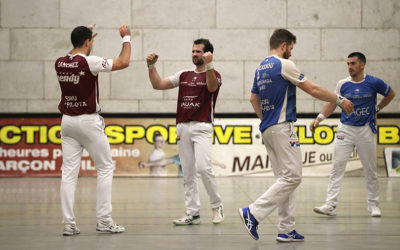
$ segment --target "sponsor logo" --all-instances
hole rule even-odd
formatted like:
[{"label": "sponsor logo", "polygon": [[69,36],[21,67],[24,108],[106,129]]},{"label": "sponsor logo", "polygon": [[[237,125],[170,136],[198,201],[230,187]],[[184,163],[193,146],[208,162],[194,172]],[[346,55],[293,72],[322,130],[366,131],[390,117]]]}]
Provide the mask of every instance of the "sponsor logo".
[{"label": "sponsor logo", "polygon": [[107,68],[109,65],[108,60],[104,58],[103,58],[102,62],[102,66],[103,68]]},{"label": "sponsor logo", "polygon": [[274,105],[269,105],[269,100],[267,99],[262,99],[261,102],[262,107],[262,111],[268,111],[273,110],[275,109]]},{"label": "sponsor logo", "polygon": [[290,140],[289,142],[291,147],[299,147],[300,145],[299,141],[297,140]]},{"label": "sponsor logo", "polygon": [[68,101],[77,101],[77,96],[65,96],[65,100]]},{"label": "sponsor logo", "polygon": [[183,96],[182,98],[186,101],[192,101],[199,96]]},{"label": "sponsor logo", "polygon": [[57,66],[61,68],[78,68],[78,62],[67,63],[65,62],[58,62]]},{"label": "sponsor logo", "polygon": [[272,80],[270,79],[264,79],[257,82],[258,86],[259,85],[263,84],[272,83]]},{"label": "sponsor logo", "polygon": [[186,108],[193,108],[197,107],[195,108],[200,108],[200,103],[186,102],[182,102],[181,105],[181,107]]},{"label": "sponsor logo", "polygon": [[58,79],[60,83],[65,83],[63,82],[78,84],[80,79],[80,75],[71,74],[67,73],[59,72],[57,76]]},{"label": "sponsor logo", "polygon": [[366,116],[370,115],[370,107],[364,107],[362,108],[358,108],[354,110],[351,114],[352,116],[356,116],[358,117],[362,116]]},{"label": "sponsor logo", "polygon": [[297,79],[301,80],[304,79],[305,75],[304,77],[304,74],[300,74],[299,78]]},{"label": "sponsor logo", "polygon": [[274,64],[275,63],[265,63],[267,64],[260,65],[258,68],[258,70],[270,69],[273,68]]},{"label": "sponsor logo", "polygon": [[199,96],[184,96],[182,99],[182,101],[180,107],[185,108],[200,108],[200,102],[195,102],[194,100]]},{"label": "sponsor logo", "polygon": [[344,135],[336,135],[336,138],[339,140],[344,140]]},{"label": "sponsor logo", "polygon": [[73,101],[75,102],[64,102],[64,106],[68,107],[66,108],[71,108],[84,107],[88,106],[86,102],[82,101],[84,102]]}]

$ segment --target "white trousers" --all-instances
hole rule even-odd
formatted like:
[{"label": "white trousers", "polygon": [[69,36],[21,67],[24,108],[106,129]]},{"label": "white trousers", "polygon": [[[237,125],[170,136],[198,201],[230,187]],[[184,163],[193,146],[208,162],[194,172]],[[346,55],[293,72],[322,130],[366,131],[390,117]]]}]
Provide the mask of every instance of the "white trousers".
[{"label": "white trousers", "polygon": [[193,121],[185,123],[179,123],[177,126],[177,134],[179,138],[178,144],[179,154],[182,166],[184,182],[186,213],[193,216],[199,215],[200,211],[200,203],[197,180],[197,172],[201,177],[202,181],[209,196],[211,207],[215,208],[221,205],[221,199],[218,192],[216,180],[211,163],[211,157],[212,139],[213,127],[211,123],[198,122]]},{"label": "white trousers", "polygon": [[340,190],[342,180],[344,176],[345,168],[348,160],[355,146],[357,150],[364,172],[366,181],[367,197],[367,201],[368,205],[372,205],[379,206],[379,188],[377,175],[376,156],[376,145],[375,136],[370,128],[369,124],[360,127],[347,125],[340,123],[337,129],[333,158],[333,167],[330,174],[327,195],[326,204],[336,207]]},{"label": "white trousers", "polygon": [[302,170],[302,163],[300,145],[292,123],[285,122],[270,127],[265,130],[262,135],[271,163],[276,180],[274,184],[268,188],[266,192],[259,197],[256,201],[249,205],[250,211],[257,220],[259,222],[263,221],[272,211],[278,208],[278,233],[289,233],[295,229],[295,195],[294,191],[301,182]]},{"label": "white trousers", "polygon": [[111,214],[112,209],[111,202],[111,197],[113,173],[113,165],[109,142],[104,132],[104,119],[98,114],[89,114],[87,115],[71,116],[63,115],[61,125],[61,134],[63,157],[62,176],[60,192],[61,196],[61,205],[63,216],[63,223],[68,224],[76,224],[73,210],[75,199],[75,193],[81,162],[82,153],[84,148],[88,151],[94,162],[95,167],[97,171],[97,196],[96,213],[97,219],[107,222],[112,221]]}]

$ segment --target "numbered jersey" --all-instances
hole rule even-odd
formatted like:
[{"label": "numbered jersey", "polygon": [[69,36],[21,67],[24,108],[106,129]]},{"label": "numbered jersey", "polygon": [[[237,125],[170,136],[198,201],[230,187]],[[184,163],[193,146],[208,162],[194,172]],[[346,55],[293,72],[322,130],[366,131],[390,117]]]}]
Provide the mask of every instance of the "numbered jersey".
[{"label": "numbered jersey", "polygon": [[55,68],[61,89],[61,99],[58,107],[61,113],[72,116],[95,113],[100,111],[99,101],[98,78],[98,72],[111,71],[112,67],[112,60],[94,56],[86,56],[82,54],[76,54],[74,55],[66,55],[68,56],[58,58],[55,64]]},{"label": "numbered jersey", "polygon": [[391,89],[392,88],[380,79],[376,77],[369,75],[365,75],[363,80],[360,82],[355,82],[351,81],[351,77],[347,77],[347,78],[339,81],[336,88],[335,92],[345,97],[351,101],[354,105],[354,111],[348,115],[342,110],[341,117],[341,122],[348,125],[357,126],[362,126],[375,120],[376,106],[376,101],[378,93],[384,96],[388,95]]},{"label": "numbered jersey", "polygon": [[275,56],[271,56],[264,59],[256,70],[253,84],[252,93],[259,94],[262,107],[262,121],[260,125],[260,131],[263,132],[270,126],[283,122],[292,122],[296,121],[296,86],[302,82],[307,80],[305,76],[301,73],[292,61]]},{"label": "numbered jersey", "polygon": [[214,70],[219,86],[216,91],[212,93],[208,91],[206,80],[206,72],[197,72],[193,70],[178,71],[175,75],[169,77],[169,78],[174,86],[179,88],[177,107],[177,116],[176,123],[195,121],[212,123],[213,121],[215,106],[220,86],[222,83],[220,74]]}]

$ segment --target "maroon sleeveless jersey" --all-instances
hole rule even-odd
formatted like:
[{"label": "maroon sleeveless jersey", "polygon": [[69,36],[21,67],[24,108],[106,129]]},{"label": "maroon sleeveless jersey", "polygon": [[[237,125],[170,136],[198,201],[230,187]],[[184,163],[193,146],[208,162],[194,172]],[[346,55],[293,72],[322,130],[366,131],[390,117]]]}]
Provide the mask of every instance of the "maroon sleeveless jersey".
[{"label": "maroon sleeveless jersey", "polygon": [[214,111],[217,98],[220,86],[222,83],[220,74],[216,71],[214,71],[216,75],[219,86],[216,91],[212,93],[208,91],[206,84],[206,72],[198,73],[192,70],[190,71],[184,71],[180,74],[179,79],[179,89],[177,107],[177,114],[176,123],[195,121],[212,123],[214,118]]},{"label": "maroon sleeveless jersey", "polygon": [[87,59],[82,55],[78,54],[73,56],[69,55],[58,58],[55,63],[55,67],[62,94],[60,102],[58,107],[61,113],[72,116],[94,113],[100,111],[98,104],[99,99],[98,86],[98,73],[96,76],[92,74]]}]

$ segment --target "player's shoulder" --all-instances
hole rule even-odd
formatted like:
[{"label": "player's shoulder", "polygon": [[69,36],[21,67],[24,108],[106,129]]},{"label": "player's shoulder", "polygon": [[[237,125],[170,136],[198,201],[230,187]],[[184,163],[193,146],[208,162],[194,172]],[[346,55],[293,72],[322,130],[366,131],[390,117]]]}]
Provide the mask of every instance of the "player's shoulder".
[{"label": "player's shoulder", "polygon": [[63,63],[61,62],[65,62],[69,60],[70,60],[71,55],[65,55],[63,56],[62,56],[56,59],[56,63],[60,62]]},{"label": "player's shoulder", "polygon": [[286,68],[291,69],[297,68],[296,64],[292,61],[290,59],[280,58],[279,59],[282,65],[282,68]]},{"label": "player's shoulder", "polygon": [[[287,60],[274,55],[271,55],[262,60],[257,68],[258,71],[260,71],[268,69],[273,69],[278,67],[275,66],[280,65],[281,67],[282,63],[282,60]],[[278,68],[280,68],[279,66]]]},{"label": "player's shoulder", "polygon": [[277,55],[272,55],[270,56],[269,56],[265,58],[261,61],[260,65],[264,65],[269,63],[273,63],[285,61],[290,61],[290,60],[276,56]]},{"label": "player's shoulder", "polygon": [[183,69],[179,71],[176,73],[184,74],[182,73],[188,74],[192,74],[196,73],[195,70],[196,69]]},{"label": "player's shoulder", "polygon": [[174,75],[174,76],[180,78],[178,77],[185,76],[194,75],[195,73],[194,69],[184,69],[177,71]]},{"label": "player's shoulder", "polygon": [[349,75],[348,77],[341,79],[338,81],[337,85],[340,86],[346,83],[351,83],[351,78]]},{"label": "player's shoulder", "polygon": [[99,61],[106,60],[106,58],[101,57],[93,55],[88,56],[82,55],[80,56],[83,56],[86,61],[91,62],[97,62]]},{"label": "player's shoulder", "polygon": [[59,61],[66,60],[67,59],[67,55],[59,57],[55,60],[57,61]]},{"label": "player's shoulder", "polygon": [[367,74],[366,73],[365,80],[367,82],[375,83],[378,82],[382,82],[383,80],[377,77]]}]

